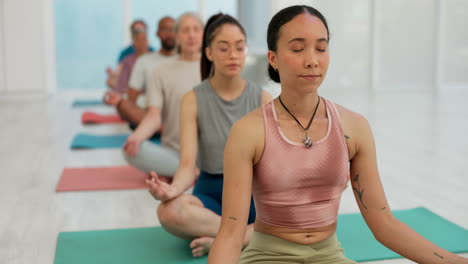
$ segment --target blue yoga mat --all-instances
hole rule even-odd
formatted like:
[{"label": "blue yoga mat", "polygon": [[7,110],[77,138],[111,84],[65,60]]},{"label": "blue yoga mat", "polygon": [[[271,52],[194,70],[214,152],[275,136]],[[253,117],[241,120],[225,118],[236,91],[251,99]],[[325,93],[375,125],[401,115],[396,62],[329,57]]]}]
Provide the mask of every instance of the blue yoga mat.
[{"label": "blue yoga mat", "polygon": [[[74,232],[61,232],[58,237],[54,264],[76,264],[80,263],[95,264],[107,263],[120,264],[128,263],[151,264],[155,263],[174,264],[199,264],[207,262],[207,258],[192,258],[189,246],[189,241],[183,240],[170,235],[160,227],[152,227],[148,228],[140,228]],[[468,252],[468,231],[448,221],[423,207],[408,210],[394,211],[396,217],[436,244],[454,253]],[[347,257],[359,262],[397,258],[401,256],[387,249],[376,241],[364,222],[360,214],[347,214],[339,216],[337,236],[341,243]]]},{"label": "blue yoga mat", "polygon": [[76,99],[78,100],[74,100],[72,104],[72,107],[78,107],[95,106],[103,106],[105,105],[102,99]]},{"label": "blue yoga mat", "polygon": [[[126,141],[128,134],[104,135],[99,135],[91,134],[81,133],[76,135],[73,140],[70,147],[72,149],[88,149],[109,148],[119,148],[123,146]],[[160,137],[154,137],[149,140],[156,144],[160,144]]]}]

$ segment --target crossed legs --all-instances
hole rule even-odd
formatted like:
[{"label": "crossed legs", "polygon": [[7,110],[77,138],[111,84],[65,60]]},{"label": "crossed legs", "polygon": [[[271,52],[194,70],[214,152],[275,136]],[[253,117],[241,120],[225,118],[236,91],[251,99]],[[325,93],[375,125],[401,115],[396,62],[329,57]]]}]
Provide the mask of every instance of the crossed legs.
[{"label": "crossed legs", "polygon": [[[182,195],[177,198],[160,204],[156,211],[160,222],[164,229],[174,235],[186,239],[193,240],[190,244],[193,256],[197,256],[198,257],[207,254],[213,243],[220,226],[221,220],[221,216],[204,207],[203,203],[196,196],[185,194],[187,195]],[[250,224],[247,228],[246,235],[244,241],[244,246],[246,246],[250,240],[253,230],[253,224]]]}]

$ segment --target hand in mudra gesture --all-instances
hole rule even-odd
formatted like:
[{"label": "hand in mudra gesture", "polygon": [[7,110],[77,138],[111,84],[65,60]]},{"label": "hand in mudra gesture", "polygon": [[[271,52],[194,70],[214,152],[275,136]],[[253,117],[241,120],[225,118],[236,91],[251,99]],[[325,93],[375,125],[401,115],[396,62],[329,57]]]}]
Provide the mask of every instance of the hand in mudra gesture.
[{"label": "hand in mudra gesture", "polygon": [[165,181],[161,180],[155,172],[151,171],[150,174],[150,179],[146,179],[146,183],[152,196],[157,200],[159,200],[163,202],[176,198],[179,194],[178,194],[176,189],[170,184],[166,183]]}]

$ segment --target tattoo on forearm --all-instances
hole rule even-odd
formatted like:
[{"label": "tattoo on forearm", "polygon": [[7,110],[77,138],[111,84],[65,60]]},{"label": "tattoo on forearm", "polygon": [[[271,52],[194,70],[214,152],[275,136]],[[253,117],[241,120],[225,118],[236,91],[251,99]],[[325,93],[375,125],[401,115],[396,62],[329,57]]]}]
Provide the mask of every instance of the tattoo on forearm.
[{"label": "tattoo on forearm", "polygon": [[462,257],[456,256],[453,258],[446,258],[443,256],[435,252],[432,253],[437,257],[442,260],[444,260],[444,263],[453,264],[462,264],[467,263],[466,259],[465,259]]},{"label": "tattoo on forearm", "polygon": [[229,217],[229,219],[237,221],[237,218],[233,217]]},{"label": "tattoo on forearm", "polygon": [[356,175],[352,181],[357,183],[357,188],[355,187],[353,187],[353,189],[356,193],[358,196],[361,203],[366,210],[367,210],[367,206],[363,203],[363,194],[365,190],[366,189],[361,189],[359,182],[359,174],[356,174]]},{"label": "tattoo on forearm", "polygon": [[344,136],[346,140],[350,139],[351,138],[347,135],[344,135]]}]

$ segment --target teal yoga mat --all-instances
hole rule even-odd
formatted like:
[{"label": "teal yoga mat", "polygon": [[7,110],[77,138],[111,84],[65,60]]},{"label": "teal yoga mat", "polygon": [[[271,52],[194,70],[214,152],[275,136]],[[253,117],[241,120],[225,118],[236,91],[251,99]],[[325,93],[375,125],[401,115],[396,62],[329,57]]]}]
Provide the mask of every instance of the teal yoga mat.
[{"label": "teal yoga mat", "polygon": [[199,258],[193,258],[191,254],[191,250],[189,246],[189,241],[177,238],[169,234],[160,227],[153,227],[149,228],[141,228],[76,232],[61,232],[58,237],[55,259],[55,264],[100,264],[104,263],[121,264],[137,263],[140,264],[198,264],[207,263],[207,257]]},{"label": "teal yoga mat", "polygon": [[[447,220],[427,209],[422,207],[405,210],[394,210],[393,213],[399,220],[405,223],[427,239],[439,246],[448,250],[454,253],[468,252],[468,230],[465,229]],[[359,262],[389,259],[401,258],[401,256],[388,249],[375,240],[371,232],[365,223],[364,220],[360,214],[346,214],[339,215],[337,235],[345,251],[345,255],[349,258]]]},{"label": "teal yoga mat", "polygon": [[[88,149],[109,148],[119,148],[123,146],[129,134],[104,135],[99,135],[91,134],[81,133],[76,135],[73,140],[70,147],[72,149]],[[154,137],[149,140],[156,144],[160,144],[160,137]]]},{"label": "teal yoga mat", "polygon": [[102,100],[103,99],[76,99],[78,100],[74,100],[72,104],[72,107],[79,107],[96,106],[103,106],[105,105]]},{"label": "teal yoga mat", "polygon": [[[191,257],[191,252],[188,241],[176,238],[166,232],[160,227],[143,228],[73,232],[63,232],[58,235],[55,264],[65,263],[69,264],[82,263],[92,264],[110,263],[117,264],[132,263],[147,264],[151,263],[180,264],[195,264],[208,262],[206,257],[200,259]],[[468,231],[446,220],[422,207],[413,209],[394,211],[396,217],[412,227],[422,235],[438,245],[454,253],[468,252]],[[359,262],[397,258],[401,257],[385,248],[376,241],[365,224],[360,214],[339,215],[338,236],[347,257]]]}]

